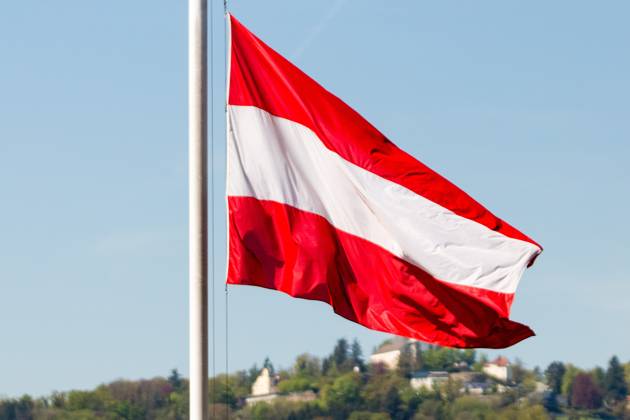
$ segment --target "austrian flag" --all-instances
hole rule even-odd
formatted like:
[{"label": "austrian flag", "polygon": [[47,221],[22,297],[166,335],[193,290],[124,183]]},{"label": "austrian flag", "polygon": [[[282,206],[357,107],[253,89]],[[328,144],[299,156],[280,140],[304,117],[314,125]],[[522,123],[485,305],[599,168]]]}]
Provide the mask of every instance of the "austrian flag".
[{"label": "austrian flag", "polygon": [[540,245],[499,218],[452,183],[393,144],[360,115],[248,31],[240,22],[230,15],[230,33],[228,107],[228,168],[229,256],[228,283],[255,286],[282,291],[294,297],[321,301],[330,304],[337,314],[369,328],[444,346],[504,348],[533,335],[529,327],[509,320],[510,307],[521,275],[541,251]]}]

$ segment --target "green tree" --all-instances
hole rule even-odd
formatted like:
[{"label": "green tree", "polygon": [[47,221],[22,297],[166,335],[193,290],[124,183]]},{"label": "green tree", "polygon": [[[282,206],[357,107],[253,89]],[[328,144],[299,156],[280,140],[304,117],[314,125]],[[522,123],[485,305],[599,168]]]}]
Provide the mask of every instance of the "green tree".
[{"label": "green tree", "polygon": [[476,351],[473,349],[464,349],[462,355],[462,359],[467,363],[469,367],[473,366],[476,360]]},{"label": "green tree", "polygon": [[339,371],[348,370],[349,350],[348,343],[345,338],[340,338],[337,342],[333,350],[332,356],[332,360]]},{"label": "green tree", "polygon": [[329,373],[332,367],[332,364],[331,357],[327,357],[323,359],[322,364],[322,374],[324,374],[325,375]]},{"label": "green tree", "polygon": [[522,384],[526,377],[528,373],[520,359],[516,359],[514,363],[512,365],[512,379],[514,383],[518,384]]},{"label": "green tree", "polygon": [[535,404],[537,405],[514,405],[502,410],[498,414],[498,420],[547,420],[551,417],[547,413],[542,405]]},{"label": "green tree", "polygon": [[575,378],[581,371],[576,367],[571,364],[567,364],[565,367],[565,371],[562,377],[562,381],[561,390],[562,395],[566,396],[568,400],[570,400],[571,390],[572,385]]},{"label": "green tree", "polygon": [[560,394],[562,390],[563,377],[565,373],[566,369],[563,363],[558,361],[553,361],[547,368],[544,373],[547,384],[552,392],[556,394]]},{"label": "green tree", "polygon": [[410,419],[417,410],[423,400],[421,393],[415,390],[410,386],[409,382],[405,382],[405,386],[401,387],[399,391],[402,404],[401,409],[403,413],[402,417],[406,419]]},{"label": "green tree", "polygon": [[482,353],[479,358],[477,362],[473,364],[473,371],[480,372],[481,372],[484,366],[488,361],[488,357],[486,354]]},{"label": "green tree", "polygon": [[421,345],[418,341],[414,343],[415,349],[415,371],[419,371],[424,369],[424,364],[423,353]]},{"label": "green tree", "polygon": [[321,376],[321,365],[320,360],[316,357],[305,353],[300,355],[297,357],[293,367],[294,374],[301,377],[306,377],[315,378]]},{"label": "green tree", "polygon": [[[400,417],[401,413],[406,410],[404,406],[409,404],[411,397],[408,393],[413,393],[408,380],[400,376],[395,372],[385,370],[383,371],[377,371],[373,369],[370,373],[369,380],[362,389],[361,397],[365,403],[365,408],[373,412],[387,412],[394,418]],[[408,404],[404,404],[402,394],[404,394]]]},{"label": "green tree", "polygon": [[174,391],[180,391],[182,387],[183,384],[181,376],[178,371],[177,369],[172,369],[170,374],[167,380],[172,387]]},{"label": "green tree", "polygon": [[164,419],[183,420],[188,418],[189,405],[188,404],[189,400],[187,391],[180,392],[172,392],[169,396],[168,403],[164,411]]},{"label": "green tree", "polygon": [[265,420],[273,418],[272,413],[273,410],[270,404],[263,402],[256,404],[252,407],[251,412],[251,419],[256,420]]},{"label": "green tree", "polygon": [[465,396],[458,398],[451,404],[449,404],[449,417],[453,419],[488,419],[493,417],[493,408],[488,400],[485,400],[470,396]]},{"label": "green tree", "polygon": [[624,400],[628,394],[628,387],[624,377],[624,370],[616,356],[614,356],[609,360],[609,365],[604,378],[605,394],[607,400],[613,402],[618,402]]},{"label": "green tree", "polygon": [[97,412],[101,412],[104,411],[110,399],[104,396],[103,392],[100,393],[96,391],[80,391],[77,390],[71,391],[67,394],[67,400],[66,407],[70,410],[89,410]]},{"label": "green tree", "polygon": [[234,378],[227,375],[224,374],[215,376],[214,380],[210,380],[209,387],[209,392],[210,402],[213,404],[224,404],[232,408],[235,408],[238,401],[238,397],[235,391],[235,382]]},{"label": "green tree", "polygon": [[542,402],[544,407],[548,412],[553,413],[558,413],[561,411],[558,403],[557,394],[554,392],[548,392],[544,397]]},{"label": "green tree", "polygon": [[112,404],[111,411],[119,418],[127,420],[143,420],[148,418],[148,407],[139,405],[129,401],[117,401]]},{"label": "green tree", "polygon": [[445,402],[438,400],[427,400],[421,404],[413,418],[413,420],[442,420],[447,418],[446,407]]},{"label": "green tree", "polygon": [[384,406],[385,411],[389,414],[392,419],[397,419],[401,417],[402,413],[402,401],[397,387],[390,387],[387,391],[385,395]]},{"label": "green tree", "polygon": [[458,380],[455,380],[449,377],[447,381],[440,385],[440,393],[447,401],[452,402],[460,395],[460,391],[462,387],[462,382]]},{"label": "green tree", "polygon": [[428,370],[445,370],[449,363],[449,351],[450,349],[438,347],[431,347],[423,353],[423,357],[425,368]]},{"label": "green tree", "polygon": [[154,378],[156,379],[135,381],[121,380],[110,383],[111,384],[101,386],[96,389],[96,394],[103,403],[107,411],[114,411],[124,418],[141,418],[154,417],[156,412],[164,407],[168,402],[170,393],[172,389],[168,381],[163,378]]},{"label": "green tree", "polygon": [[352,343],[350,353],[350,357],[353,367],[358,367],[361,372],[365,372],[366,368],[361,347],[357,339],[355,338]]},{"label": "green tree", "polygon": [[335,382],[323,389],[323,399],[326,407],[334,419],[346,419],[351,412],[360,407],[362,401],[361,400],[360,390],[361,386],[359,376],[352,372],[336,377]]},{"label": "green tree", "polygon": [[348,420],[392,420],[388,413],[375,413],[367,411],[353,411],[348,418]]},{"label": "green tree", "polygon": [[248,387],[249,387],[253,384],[260,373],[261,369],[258,368],[257,364],[253,364],[246,372],[246,379],[248,383]]},{"label": "green tree", "polygon": [[294,376],[282,381],[278,385],[278,391],[282,393],[286,393],[304,391],[315,388],[313,381],[308,378],[300,376]]},{"label": "green tree", "polygon": [[263,363],[263,368],[267,368],[268,369],[270,374],[276,373],[275,372],[274,367],[269,357],[266,357]]},{"label": "green tree", "polygon": [[29,395],[25,395],[18,399],[13,399],[2,401],[0,401],[0,419],[13,420],[34,420],[34,415],[35,403]]},{"label": "green tree", "polygon": [[54,391],[53,392],[50,397],[50,403],[52,407],[59,409],[64,408],[66,401],[66,397],[65,393]]},{"label": "green tree", "polygon": [[406,344],[401,348],[398,363],[398,370],[400,375],[406,378],[410,378],[415,369],[415,360],[414,356],[412,352],[412,348],[410,344]]},{"label": "green tree", "polygon": [[589,372],[595,384],[599,389],[603,391],[606,388],[605,383],[605,371],[600,367],[598,366],[594,368]]}]

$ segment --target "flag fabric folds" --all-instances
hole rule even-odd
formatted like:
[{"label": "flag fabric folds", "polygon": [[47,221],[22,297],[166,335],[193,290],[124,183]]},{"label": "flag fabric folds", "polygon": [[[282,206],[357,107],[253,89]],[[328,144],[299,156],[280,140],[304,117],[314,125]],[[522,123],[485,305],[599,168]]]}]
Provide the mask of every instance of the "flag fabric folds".
[{"label": "flag fabric folds", "polygon": [[228,283],[257,286],[282,291],[292,296],[329,303],[337,314],[369,328],[445,346],[504,348],[533,335],[532,329],[509,319],[510,307],[521,275],[542,250],[537,243],[500,219],[453,184],[393,144],[360,115],[256,37],[235,18],[230,16],[228,99],[228,162],[227,177],[229,248]]}]

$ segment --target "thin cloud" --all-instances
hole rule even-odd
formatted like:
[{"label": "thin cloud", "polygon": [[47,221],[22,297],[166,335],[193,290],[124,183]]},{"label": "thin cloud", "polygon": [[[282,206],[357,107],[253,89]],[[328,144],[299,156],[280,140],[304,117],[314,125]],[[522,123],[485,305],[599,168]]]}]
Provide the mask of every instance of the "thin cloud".
[{"label": "thin cloud", "polygon": [[310,33],[304,40],[293,52],[290,56],[292,60],[300,58],[304,52],[312,43],[325,29],[328,25],[336,16],[343,7],[349,0],[337,0],[328,11],[320,21],[313,29]]}]

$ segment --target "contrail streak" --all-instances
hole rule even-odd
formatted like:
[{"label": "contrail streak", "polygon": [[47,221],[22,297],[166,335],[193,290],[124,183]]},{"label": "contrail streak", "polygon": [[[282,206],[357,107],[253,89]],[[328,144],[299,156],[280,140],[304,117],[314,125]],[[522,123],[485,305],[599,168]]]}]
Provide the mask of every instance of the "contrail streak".
[{"label": "contrail streak", "polygon": [[333,18],[338,14],[341,9],[349,0],[337,0],[328,11],[322,19],[313,29],[310,33],[304,40],[293,52],[290,56],[292,60],[300,58],[303,53],[310,45],[324,30]]}]

